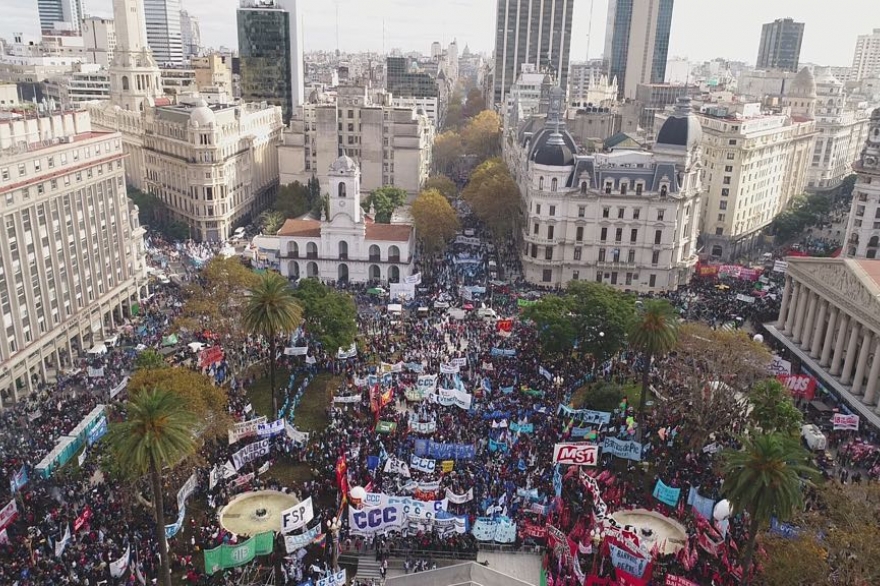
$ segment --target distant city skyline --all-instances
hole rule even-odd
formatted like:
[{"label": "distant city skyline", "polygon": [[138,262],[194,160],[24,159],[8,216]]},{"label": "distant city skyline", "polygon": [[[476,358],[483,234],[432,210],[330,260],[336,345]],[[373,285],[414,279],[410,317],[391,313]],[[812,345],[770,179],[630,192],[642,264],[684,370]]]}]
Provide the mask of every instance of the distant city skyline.
[{"label": "distant city skyline", "polygon": [[[856,37],[880,26],[880,18],[875,22],[863,18],[876,10],[873,0],[846,0],[830,11],[826,3],[797,0],[739,0],[735,10],[720,10],[716,3],[703,0],[675,0],[669,57],[685,57],[694,62],[722,58],[755,64],[762,24],[788,16],[806,24],[800,62],[842,66],[851,66]],[[431,42],[438,41],[445,46],[456,38],[461,52],[466,44],[474,51],[490,55],[494,51],[496,0],[342,0],[329,2],[303,2],[305,51],[337,49],[336,9],[339,9],[338,46],[344,52],[383,51],[383,19],[385,32],[384,47],[386,51],[396,48],[430,55]],[[181,0],[181,7],[199,18],[203,45],[210,47],[237,47],[236,12],[240,0]],[[593,0],[592,19],[590,15],[591,0],[575,0],[571,61],[600,57],[604,44],[608,0]],[[39,37],[40,29],[36,0],[0,0],[4,18],[0,26],[0,35],[9,41],[16,31]],[[97,16],[112,16],[112,0],[88,0],[87,13]]]}]

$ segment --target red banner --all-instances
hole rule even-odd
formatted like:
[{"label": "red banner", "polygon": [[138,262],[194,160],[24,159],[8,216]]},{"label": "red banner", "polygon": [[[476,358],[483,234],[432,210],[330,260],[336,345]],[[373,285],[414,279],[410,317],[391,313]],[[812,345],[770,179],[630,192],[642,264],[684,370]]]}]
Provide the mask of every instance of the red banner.
[{"label": "red banner", "polygon": [[338,458],[335,469],[336,477],[336,482],[339,489],[345,497],[348,493],[347,464],[344,454]]},{"label": "red banner", "polygon": [[496,322],[496,326],[498,331],[510,332],[513,327],[513,319],[503,319]]},{"label": "red banner", "polygon": [[611,578],[606,578],[595,576],[588,576],[585,583],[585,586],[617,586],[617,582]]},{"label": "red banner", "polygon": [[522,532],[524,536],[529,537],[536,539],[543,539],[547,537],[547,530],[545,526],[542,526],[530,524],[526,524],[523,528]]},{"label": "red banner", "polygon": [[812,401],[814,397],[817,383],[816,379],[810,375],[802,374],[797,375],[778,375],[777,378],[789,391],[794,399],[803,399],[808,401]]},{"label": "red banner", "polygon": [[699,586],[696,583],[684,578],[670,574],[667,574],[666,577],[665,586]]},{"label": "red banner", "polygon": [[223,360],[224,353],[221,346],[217,345],[202,350],[199,354],[199,368],[203,369]]},{"label": "red banner", "polygon": [[702,277],[714,277],[718,275],[719,269],[719,265],[697,265],[697,274]]},{"label": "red banner", "polygon": [[75,519],[73,527],[75,532],[79,531],[84,525],[86,525],[92,516],[92,512],[89,506],[87,505],[81,514]]}]

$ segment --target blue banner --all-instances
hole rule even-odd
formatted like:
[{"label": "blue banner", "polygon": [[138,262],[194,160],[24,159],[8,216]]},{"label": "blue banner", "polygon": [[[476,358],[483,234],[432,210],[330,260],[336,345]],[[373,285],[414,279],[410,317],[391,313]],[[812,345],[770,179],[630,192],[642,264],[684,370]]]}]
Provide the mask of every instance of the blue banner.
[{"label": "blue banner", "polygon": [[505,394],[512,394],[514,391],[514,386],[508,386],[506,387],[500,387],[500,390]]},{"label": "blue banner", "polygon": [[506,443],[502,442],[498,442],[489,437],[488,448],[490,452],[494,452],[498,451],[505,452],[507,451],[509,447]]},{"label": "blue banner", "polygon": [[10,481],[10,485],[11,493],[14,495],[17,491],[28,483],[29,479],[27,467],[26,465],[22,465],[22,466],[12,477]]},{"label": "blue banner", "polygon": [[487,392],[491,392],[492,388],[491,382],[489,378],[487,377],[483,377],[481,385],[483,390]]},{"label": "blue banner", "polygon": [[511,423],[509,427],[510,431],[518,433],[530,434],[534,432],[534,424],[530,423],[519,424],[517,423]]},{"label": "blue banner", "polygon": [[691,487],[688,496],[687,504],[693,507],[694,512],[699,515],[708,520],[711,521],[715,503],[713,499],[702,496],[695,487]]},{"label": "blue banner", "polygon": [[89,446],[91,446],[107,433],[108,427],[106,416],[101,416],[97,423],[89,431],[87,437],[87,442]]},{"label": "blue banner", "polygon": [[786,539],[793,539],[797,537],[800,532],[799,528],[791,524],[783,522],[779,522],[775,515],[771,520],[770,532],[780,536]]},{"label": "blue banner", "polygon": [[561,471],[560,464],[556,464],[554,468],[553,479],[554,490],[557,497],[561,496],[563,485],[563,481]]},{"label": "blue banner", "polygon": [[420,363],[409,362],[411,363],[405,363],[404,367],[408,370],[414,373],[422,374],[424,370],[424,365]]},{"label": "blue banner", "polygon": [[641,461],[642,445],[635,441],[631,440],[621,440],[611,437],[606,437],[602,445],[603,453],[610,453],[617,457],[637,461]]},{"label": "blue banner", "polygon": [[633,554],[610,543],[612,565],[616,568],[638,578],[642,578],[648,564],[648,560]]},{"label": "blue banner", "polygon": [[591,410],[587,409],[574,409],[566,405],[560,404],[558,408],[558,414],[562,414],[567,417],[571,417],[587,424],[601,424],[606,425],[610,423],[611,417],[611,413]]},{"label": "blue banner", "polygon": [[517,353],[516,349],[511,349],[491,348],[491,356],[515,357]]},{"label": "blue banner", "polygon": [[414,447],[413,452],[420,457],[429,457],[442,460],[474,459],[475,455],[475,448],[473,444],[440,443],[425,439],[417,439],[414,443]]},{"label": "blue banner", "polygon": [[653,492],[654,497],[661,502],[671,507],[675,507],[680,496],[681,489],[670,487],[664,484],[661,479],[658,479]]},{"label": "blue banner", "polygon": [[500,543],[512,543],[516,541],[516,523],[507,517],[500,516],[498,517],[478,517],[476,520],[472,529],[472,534],[477,541],[494,541]]}]

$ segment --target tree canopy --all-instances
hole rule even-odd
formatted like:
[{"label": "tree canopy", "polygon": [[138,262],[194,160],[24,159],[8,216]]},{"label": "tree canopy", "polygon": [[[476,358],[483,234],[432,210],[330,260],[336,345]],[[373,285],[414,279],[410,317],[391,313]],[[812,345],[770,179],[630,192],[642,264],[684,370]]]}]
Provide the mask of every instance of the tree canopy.
[{"label": "tree canopy", "polygon": [[461,135],[467,154],[474,155],[483,160],[497,155],[500,151],[501,119],[497,113],[491,110],[484,110],[475,116],[462,128]]},{"label": "tree canopy", "polygon": [[356,309],[353,299],[346,293],[328,287],[316,279],[302,279],[293,293],[304,309],[305,326],[309,333],[317,339],[328,352],[335,353],[338,348],[347,348],[354,342],[357,334]]},{"label": "tree canopy", "polygon": [[222,258],[218,256],[208,262],[195,280],[185,287],[185,299],[180,316],[175,323],[177,327],[195,331],[206,329],[219,334],[239,338],[245,334],[240,318],[246,292],[258,281],[258,275],[243,265],[237,257]]},{"label": "tree canopy", "polygon": [[190,230],[188,225],[182,222],[171,219],[166,204],[158,197],[152,194],[138,190],[130,186],[127,189],[128,198],[138,207],[138,215],[140,224],[158,231],[171,241],[177,241],[184,240],[190,237]]},{"label": "tree canopy", "polygon": [[504,238],[519,228],[521,216],[521,202],[519,189],[501,158],[492,158],[479,165],[471,175],[470,180],[461,195],[477,217],[484,222],[497,238]]},{"label": "tree canopy", "polygon": [[301,216],[311,210],[315,205],[315,200],[319,199],[319,194],[314,197],[309,187],[296,181],[291,184],[280,186],[273,206],[273,210],[281,214],[284,219],[296,218]]},{"label": "tree canopy", "polygon": [[448,177],[444,175],[433,175],[425,182],[424,190],[435,189],[441,193],[445,197],[450,200],[454,199],[458,193],[457,184]]},{"label": "tree canopy", "polygon": [[750,391],[748,397],[752,407],[749,417],[753,424],[757,426],[767,434],[774,431],[795,436],[799,434],[803,418],[802,414],[793,401],[790,393],[786,387],[776,379],[766,379],[754,385]]},{"label": "tree canopy", "polygon": [[376,223],[390,223],[394,211],[406,202],[407,196],[407,192],[403,189],[391,186],[385,186],[374,190],[365,198],[361,201],[361,206],[365,213],[369,213],[372,208],[374,216]]},{"label": "tree canopy", "polygon": [[434,254],[443,251],[449,242],[455,235],[459,228],[459,221],[455,211],[444,196],[437,189],[426,189],[414,200],[411,211],[416,229],[416,233],[425,250],[429,254]]},{"label": "tree canopy", "polygon": [[462,110],[463,117],[467,119],[473,118],[486,110],[486,104],[482,92],[479,88],[472,88],[467,94],[466,100]]},{"label": "tree canopy", "polygon": [[455,166],[455,162],[464,154],[464,143],[460,134],[455,131],[446,131],[435,137],[432,149],[432,158],[434,167],[439,173],[448,175],[451,174]]},{"label": "tree canopy", "polygon": [[259,221],[261,232],[266,235],[275,235],[282,227],[286,218],[284,214],[278,211],[269,210],[262,212],[259,217]]},{"label": "tree canopy", "polygon": [[547,295],[523,311],[523,317],[535,323],[543,350],[552,353],[564,353],[576,348],[583,355],[590,355],[600,362],[615,354],[625,345],[627,332],[634,314],[634,298],[605,284],[577,281],[572,281],[563,295]]}]

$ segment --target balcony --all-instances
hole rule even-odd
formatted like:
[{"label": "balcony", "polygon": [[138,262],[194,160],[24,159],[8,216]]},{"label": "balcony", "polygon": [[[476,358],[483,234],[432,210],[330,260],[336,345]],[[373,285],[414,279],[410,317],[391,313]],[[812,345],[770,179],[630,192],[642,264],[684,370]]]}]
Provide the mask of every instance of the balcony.
[{"label": "balcony", "polygon": [[318,254],[315,250],[315,252],[309,252],[307,253],[305,258],[308,259],[316,259],[318,258]]},{"label": "balcony", "polygon": [[280,258],[291,259],[296,259],[300,258],[299,252],[297,251],[284,251],[279,254]]},{"label": "balcony", "polygon": [[341,260],[348,260],[348,253],[339,253],[338,257],[340,261]]},{"label": "balcony", "polygon": [[637,263],[624,260],[601,260],[597,262],[597,267],[601,268],[616,269],[632,269],[637,267]]},{"label": "balcony", "polygon": [[368,262],[381,262],[381,256],[379,255],[370,255],[368,260],[370,261]]},{"label": "balcony", "polygon": [[393,256],[389,256],[387,262],[392,263],[400,263],[400,257],[399,255],[395,255]]}]

